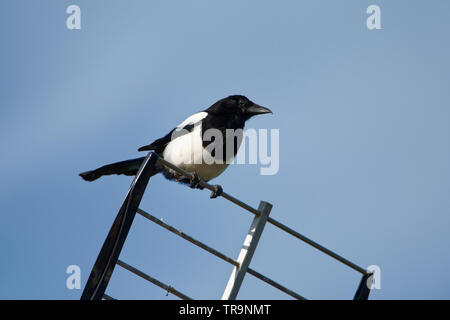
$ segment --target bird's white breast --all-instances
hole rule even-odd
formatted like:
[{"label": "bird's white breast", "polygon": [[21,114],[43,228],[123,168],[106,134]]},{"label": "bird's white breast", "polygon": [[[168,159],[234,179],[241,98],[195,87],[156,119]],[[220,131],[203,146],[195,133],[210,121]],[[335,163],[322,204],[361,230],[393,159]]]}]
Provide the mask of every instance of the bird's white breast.
[{"label": "bird's white breast", "polygon": [[176,127],[179,130],[190,124],[194,124],[194,128],[191,132],[178,136],[170,141],[165,148],[163,155],[164,159],[181,168],[192,173],[197,173],[200,178],[206,181],[208,181],[218,176],[227,168],[228,164],[224,163],[219,163],[213,162],[211,154],[203,148],[201,121],[208,115],[206,112],[199,112],[188,118]]}]

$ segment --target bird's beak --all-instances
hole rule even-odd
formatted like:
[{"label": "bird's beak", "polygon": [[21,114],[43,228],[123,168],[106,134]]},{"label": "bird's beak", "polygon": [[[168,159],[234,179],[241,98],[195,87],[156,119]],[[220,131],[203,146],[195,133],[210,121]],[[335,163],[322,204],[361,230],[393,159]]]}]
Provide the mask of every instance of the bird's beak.
[{"label": "bird's beak", "polygon": [[271,113],[273,112],[269,109],[256,104],[254,104],[246,108],[246,113],[250,115],[251,116],[263,114]]}]

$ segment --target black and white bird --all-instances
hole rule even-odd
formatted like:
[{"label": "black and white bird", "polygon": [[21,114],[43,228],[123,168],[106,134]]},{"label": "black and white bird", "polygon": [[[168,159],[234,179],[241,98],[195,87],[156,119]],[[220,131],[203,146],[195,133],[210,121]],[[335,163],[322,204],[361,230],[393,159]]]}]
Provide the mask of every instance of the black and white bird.
[{"label": "black and white bird", "polygon": [[[244,96],[240,95],[233,95],[218,101],[205,110],[194,114],[185,120],[163,137],[149,144],[138,149],[138,151],[154,151],[165,160],[193,174],[194,178],[190,179],[182,177],[172,170],[161,165],[156,168],[155,173],[163,173],[166,178],[188,184],[193,188],[201,188],[198,184],[200,179],[207,182],[218,176],[226,169],[237,153],[242,139],[239,135],[230,136],[226,134],[227,129],[232,129],[241,133],[246,121],[256,115],[272,113],[270,109],[257,105]],[[145,157],[127,160],[106,165],[94,170],[78,174],[86,181],[93,181],[104,175],[119,174],[130,176],[136,175]],[[208,147],[212,141],[205,141],[204,137],[206,132],[211,129],[222,134],[223,139],[216,141],[216,148],[212,150]],[[222,188],[217,184],[211,198],[219,196],[222,192]],[[205,156],[215,159],[220,155],[222,161],[204,161]],[[233,146],[231,154],[226,149],[231,142]],[[215,152],[221,147],[224,152]],[[222,144],[217,147],[218,142]]]}]

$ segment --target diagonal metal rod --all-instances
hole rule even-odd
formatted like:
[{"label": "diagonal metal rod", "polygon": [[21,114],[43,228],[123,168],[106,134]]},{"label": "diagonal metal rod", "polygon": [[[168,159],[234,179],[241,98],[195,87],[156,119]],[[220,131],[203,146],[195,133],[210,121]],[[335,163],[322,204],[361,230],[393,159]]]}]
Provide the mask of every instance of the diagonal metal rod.
[{"label": "diagonal metal rod", "polygon": [[103,297],[104,300],[117,300],[112,297],[106,294],[104,294]]},{"label": "diagonal metal rod", "polygon": [[221,299],[224,300],[235,300],[239,292],[255,251],[265,226],[268,217],[273,206],[269,203],[261,201],[258,210],[260,214],[255,216],[250,227],[238,256],[237,260],[241,265],[238,267],[234,267],[228,281]]},{"label": "diagonal metal rod", "polygon": [[[274,219],[269,217],[266,221],[292,235],[297,238],[310,245],[322,252],[330,256],[351,268],[363,274],[368,274],[369,272],[363,268],[348,260],[330,250],[326,248],[314,241],[290,228]],[[223,192],[221,196],[254,214],[259,215],[258,210],[252,207],[230,195],[224,192]],[[163,165],[183,175],[188,178],[192,179],[193,175],[189,172],[182,169],[174,165],[158,156],[158,162]],[[209,190],[214,191],[214,186],[202,180],[199,183],[199,185]]]},{"label": "diagonal metal rod", "polygon": [[81,300],[100,300],[102,299],[125,241],[132,224],[137,209],[144,193],[150,177],[156,172],[154,166],[158,158],[155,153],[149,153],[141,165],[133,181],[126,197],[111,227],[107,237],[104,242],[102,248],[92,269],[89,277],[82,294]]},{"label": "diagonal metal rod", "polygon": [[236,266],[240,266],[238,262],[228,257],[220,252],[201,242],[186,234],[180,230],[173,227],[169,225],[161,220],[146,212],[139,208],[138,207],[137,213],[149,220],[170,231],[175,234],[181,237],[199,247],[203,249],[225,261]]},{"label": "diagonal metal rod", "polygon": [[[213,248],[201,242],[186,234],[180,230],[175,228],[171,226],[159,219],[139,208],[138,207],[137,213],[149,220],[179,236],[199,247],[207,251],[225,261],[235,266],[239,267],[240,264],[236,261]],[[248,267],[248,273],[273,286],[278,289],[295,298],[301,300],[305,300],[305,298],[291,290],[276,282],[268,278],[254,270]]]},{"label": "diagonal metal rod", "polygon": [[[224,191],[221,195],[221,196],[230,201],[245,209],[250,212],[256,215],[260,215],[259,214],[258,210],[254,208],[234,197],[230,195],[225,192]],[[160,157],[158,157],[158,162],[163,165],[172,169],[180,174],[181,174],[190,179],[194,177],[191,173],[180,168],[163,159]],[[199,185],[211,191],[215,191],[215,190],[214,186],[202,180],[200,180]]]},{"label": "diagonal metal rod", "polygon": [[265,282],[269,284],[291,296],[299,300],[306,300],[306,298],[289,289],[285,287],[265,276],[250,268],[248,268],[247,271],[248,273]]},{"label": "diagonal metal rod", "polygon": [[353,300],[368,300],[369,296],[371,290],[369,286],[368,287],[369,278],[372,279],[373,274],[366,274],[364,275],[363,275]]},{"label": "diagonal metal rod", "polygon": [[368,274],[368,271],[355,264],[339,255],[308,238],[283,224],[269,217],[267,221],[288,233],[310,245],[328,255],[334,258],[342,263],[359,272],[363,274]]},{"label": "diagonal metal rod", "polygon": [[180,298],[184,300],[192,300],[191,298],[185,295],[174,288],[150,276],[139,270],[124,262],[118,259],[117,264],[118,265],[129,271],[146,280],[158,286]]}]

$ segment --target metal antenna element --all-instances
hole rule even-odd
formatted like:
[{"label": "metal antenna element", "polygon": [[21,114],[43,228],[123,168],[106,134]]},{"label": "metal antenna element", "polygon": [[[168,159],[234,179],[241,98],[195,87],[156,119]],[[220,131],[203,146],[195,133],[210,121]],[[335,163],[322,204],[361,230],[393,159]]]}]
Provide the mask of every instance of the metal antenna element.
[{"label": "metal antenna element", "polygon": [[[304,297],[256,271],[249,267],[266,223],[269,223],[353,269],[362,274],[362,278],[354,297],[355,300],[367,300],[370,293],[368,282],[374,274],[346,259],[269,216],[273,205],[262,200],[257,209],[224,192],[220,196],[224,198],[255,215],[240,252],[237,261],[233,259],[176,228],[168,224],[139,208],[140,203],[146,189],[150,177],[155,174],[156,164],[165,166],[192,180],[193,174],[175,166],[163,159],[156,153],[150,152],[145,159],[136,175],[106,238],[88,279],[81,297],[82,300],[115,300],[105,292],[115,266],[117,265],[146,280],[182,299],[189,300],[189,296],[141,271],[127,263],[118,259],[136,213],[223,260],[233,265],[233,269],[221,299],[232,300],[236,299],[243,282],[246,273],[250,274],[296,299],[303,300]],[[200,180],[199,185],[211,191],[215,190],[214,186]]]}]

